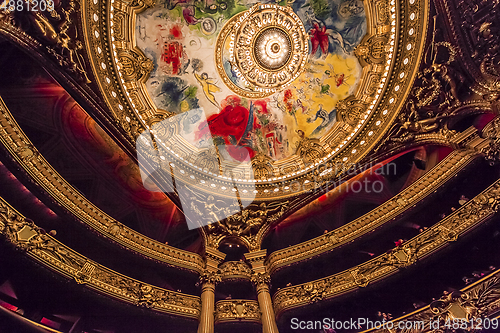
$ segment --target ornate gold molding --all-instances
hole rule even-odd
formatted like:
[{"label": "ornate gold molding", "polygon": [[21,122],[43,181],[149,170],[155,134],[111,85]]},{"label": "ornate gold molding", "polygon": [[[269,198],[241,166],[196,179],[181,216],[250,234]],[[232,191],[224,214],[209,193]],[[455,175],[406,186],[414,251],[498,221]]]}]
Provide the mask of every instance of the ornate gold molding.
[{"label": "ornate gold molding", "polygon": [[221,277],[219,273],[213,271],[207,270],[201,274],[199,278],[199,282],[201,285],[208,284],[215,285],[220,282],[221,282]]},{"label": "ornate gold molding", "polygon": [[500,161],[500,117],[497,116],[485,126],[481,132],[481,136],[485,138],[490,140],[489,145],[482,147],[481,152],[484,153],[486,161],[489,161],[490,165],[494,165]]},{"label": "ornate gold molding", "polygon": [[254,273],[251,278],[252,283],[258,288],[261,285],[269,285],[271,281],[271,278],[269,274],[267,273]]},{"label": "ornate gold molding", "polygon": [[27,255],[36,261],[64,276],[73,279],[80,284],[84,284],[89,288],[125,302],[157,311],[185,317],[198,318],[200,314],[201,306],[200,298],[164,289],[133,279],[109,269],[83,256],[56,240],[34,224],[34,222],[24,217],[7,204],[4,199],[0,197],[0,233],[18,249],[25,251]]},{"label": "ornate gold molding", "polygon": [[252,276],[252,270],[245,262],[241,261],[229,261],[224,263],[219,267],[220,275],[222,280],[234,280],[239,279],[250,280]]},{"label": "ornate gold molding", "polygon": [[[471,324],[478,328],[480,324],[486,318],[497,315],[500,310],[500,299],[498,296],[500,292],[500,269],[492,273],[471,285],[464,288],[460,291],[445,294],[440,298],[432,302],[431,304],[411,313],[393,320],[393,329],[389,330],[385,329],[372,329],[361,332],[364,333],[415,333],[432,332],[431,323],[444,329],[447,321],[453,326],[454,318],[458,323],[462,319],[468,322],[467,328],[471,332],[480,332],[481,329],[473,329]],[[424,325],[417,328],[399,328],[398,323],[403,321],[420,322]]]},{"label": "ornate gold molding", "polygon": [[467,202],[453,213],[417,236],[390,251],[363,264],[325,278],[294,286],[283,288],[274,295],[274,308],[277,315],[284,311],[309,304],[316,301],[333,298],[382,279],[394,274],[402,267],[410,265],[418,260],[422,259],[437,251],[489,218],[495,214],[499,208],[500,202],[500,179],[473,199]]},{"label": "ornate gold molding", "polygon": [[258,302],[254,300],[221,300],[216,303],[215,308],[215,323],[230,322],[261,322],[261,314]]},{"label": "ornate gold molding", "polygon": [[419,178],[416,182],[375,209],[351,222],[345,225],[316,238],[284,249],[273,252],[269,257],[266,264],[271,274],[284,267],[307,259],[313,257],[324,254],[357,238],[388,222],[428,196],[463,169],[475,159],[479,156],[479,152],[470,150],[464,150],[453,152],[431,170],[424,176]]},{"label": "ornate gold molding", "polygon": [[488,139],[495,140],[499,140],[500,138],[500,117],[498,116],[497,116],[485,126],[483,128],[481,131],[481,137]]},{"label": "ornate gold molding", "polygon": [[[36,44],[38,44],[37,51],[50,57],[58,66],[69,73],[74,78],[84,84],[92,83],[88,77],[88,71],[85,64],[82,51],[84,47],[79,37],[79,28],[74,26],[80,14],[80,7],[78,2],[74,0],[66,0],[60,2],[56,7],[52,1],[52,7],[47,1],[45,10],[38,6],[38,2],[28,1],[21,3],[15,2],[14,11],[8,2],[0,14],[0,32],[18,41],[31,39],[36,40]],[[32,10],[38,8],[38,10]]]},{"label": "ornate gold molding", "polygon": [[494,1],[462,0],[454,5],[447,1],[436,1],[436,6],[443,15],[454,43],[459,44],[460,55],[463,59],[463,65],[473,79],[477,84],[471,89],[485,100],[491,101],[498,100],[500,92],[500,66],[498,65],[499,57],[498,48],[500,47],[498,17],[499,3]]},{"label": "ornate gold molding", "polygon": [[[288,206],[288,201],[282,202],[278,201],[269,203],[262,202],[258,205],[252,204],[239,212],[221,220],[211,224],[203,223],[208,224],[204,233],[206,245],[213,248],[217,248],[222,240],[227,237],[237,237],[246,243],[250,251],[260,250],[262,239],[270,224],[278,220],[285,212]],[[198,212],[200,221],[211,218],[210,214],[215,214],[217,210],[222,210],[213,204],[209,209],[204,208],[208,206],[205,200],[204,205]]]},{"label": "ornate gold molding", "polygon": [[0,141],[16,161],[31,177],[43,189],[60,205],[71,213],[81,222],[86,224],[102,235],[130,249],[143,255],[171,265],[201,273],[205,265],[200,255],[172,247],[149,238],[120,223],[95,206],[68,183],[41,155],[23,132],[0,97]]}]

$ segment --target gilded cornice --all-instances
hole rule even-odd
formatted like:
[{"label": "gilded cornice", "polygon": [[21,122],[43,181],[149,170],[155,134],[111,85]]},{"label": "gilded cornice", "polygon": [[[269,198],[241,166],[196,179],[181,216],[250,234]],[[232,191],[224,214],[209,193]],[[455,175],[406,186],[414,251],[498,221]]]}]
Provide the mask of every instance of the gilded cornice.
[{"label": "gilded cornice", "polygon": [[221,277],[218,272],[211,271],[207,270],[200,275],[199,279],[199,283],[202,285],[214,285],[214,287],[217,283],[221,282]]},{"label": "gilded cornice", "polygon": [[485,155],[485,159],[489,162],[490,165],[494,165],[500,161],[500,117],[497,116],[484,127],[481,132],[482,137],[489,140],[489,144],[485,146],[484,144],[481,148],[481,152]]},{"label": "gilded cornice", "polygon": [[218,301],[215,305],[215,323],[230,322],[254,322],[261,323],[261,314],[258,302],[254,300],[242,300],[235,299],[231,300],[224,300]]},{"label": "gilded cornice", "polygon": [[30,175],[34,182],[42,188],[61,206],[74,215],[77,219],[102,235],[140,254],[170,265],[197,272],[201,272],[204,267],[204,262],[200,255],[172,247],[149,238],[124,225],[111,217],[94,205],[62,177],[57,172],[36,149],[21,129],[0,98],[0,141],[20,166]]},{"label": "gilded cornice", "polygon": [[397,273],[399,269],[413,264],[418,260],[422,259],[437,251],[489,218],[495,214],[499,207],[500,197],[500,179],[473,199],[467,202],[453,213],[417,236],[397,247],[367,262],[331,276],[302,284],[284,288],[277,292],[274,296],[274,302],[275,313],[278,315],[284,311],[309,304],[318,301],[333,298],[380,280]]},{"label": "gilded cornice", "polygon": [[350,242],[368,233],[390,221],[427,197],[463,169],[476,158],[478,157],[479,153],[471,150],[459,150],[453,152],[437,165],[413,184],[392,198],[368,213],[345,225],[313,239],[272,253],[267,261],[268,270],[271,274],[284,267],[317,256],[325,254],[334,249]]},{"label": "gilded cornice", "polygon": [[5,202],[3,198],[0,198],[0,234],[18,249],[24,251],[30,258],[67,278],[74,279],[77,283],[82,284],[93,290],[131,304],[161,312],[185,317],[198,318],[201,310],[201,302],[199,297],[184,294],[160,288],[125,276],[103,266],[79,254],[55,239],[36,226],[34,222],[21,215]]},{"label": "gilded cornice", "polygon": [[494,140],[499,140],[500,138],[500,117],[498,116],[497,116],[485,126],[484,127],[481,131],[481,136],[484,138]]},{"label": "gilded cornice", "polygon": [[271,282],[271,278],[269,274],[267,273],[254,273],[251,278],[252,283],[259,289],[259,287],[263,285],[267,287],[270,283]]},{"label": "gilded cornice", "polygon": [[[439,327],[444,328],[447,321],[453,327],[453,320],[458,323],[462,323],[461,321],[462,317],[455,317],[457,313],[461,315],[466,314],[469,318],[463,318],[467,323],[467,327],[471,332],[480,331],[479,326],[484,319],[494,316],[498,316],[500,309],[500,299],[498,296],[500,292],[500,269],[496,271],[476,282],[458,291],[451,293],[447,293],[430,304],[404,316],[391,320],[393,323],[393,328],[389,330],[385,328],[372,329],[361,332],[364,333],[419,333],[432,332],[431,323],[439,323]],[[399,323],[403,323],[400,327],[404,327],[404,322],[423,322],[423,328],[398,328]],[[471,327],[471,323],[475,328]]]}]

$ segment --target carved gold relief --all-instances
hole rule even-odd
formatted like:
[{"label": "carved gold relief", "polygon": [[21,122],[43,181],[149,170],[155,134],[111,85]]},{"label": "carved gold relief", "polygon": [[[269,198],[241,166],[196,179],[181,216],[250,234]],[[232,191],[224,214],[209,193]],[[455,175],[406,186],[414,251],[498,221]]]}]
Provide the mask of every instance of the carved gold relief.
[{"label": "carved gold relief", "polygon": [[326,154],[325,149],[321,144],[319,139],[311,139],[305,136],[304,132],[298,129],[298,133],[300,138],[296,149],[296,153],[303,161],[304,165],[308,166],[319,160]]},{"label": "carved gold relief", "polygon": [[247,322],[249,321],[260,322],[261,316],[259,305],[257,301],[249,300],[221,300],[216,303],[215,318],[215,322],[220,323],[220,322],[243,321]]},{"label": "carved gold relief", "polygon": [[443,228],[454,231],[458,236],[466,232],[493,215],[498,210],[500,199],[500,181],[498,181],[473,199],[464,204],[452,214],[419,235],[386,253],[352,269],[318,280],[295,286],[287,287],[277,292],[274,296],[275,313],[279,313],[287,309],[298,307],[319,300],[335,297],[359,287],[363,287],[382,278],[395,273],[400,269],[412,264],[440,248],[450,239],[441,236]]},{"label": "carved gold relief", "polygon": [[125,79],[130,80],[142,82],[148,77],[150,72],[153,68],[153,61],[143,55],[139,50],[133,50],[129,52],[123,51],[118,52],[118,60],[120,64]]},{"label": "carved gold relief", "polygon": [[248,248],[252,251],[260,249],[260,243],[265,230],[269,227],[270,223],[274,222],[282,216],[286,210],[288,205],[288,201],[278,201],[269,203],[251,204],[245,208],[241,207],[235,210],[240,204],[236,201],[232,205],[228,205],[228,201],[216,200],[211,194],[204,196],[199,193],[195,193],[190,190],[191,194],[191,208],[195,213],[199,221],[200,225],[206,225],[204,234],[206,245],[213,248],[217,248],[222,240],[227,237],[238,237],[245,242]]},{"label": "carved gold relief", "polygon": [[136,305],[154,309],[155,311],[166,312],[175,315],[198,318],[201,308],[200,298],[166,290],[129,278],[95,263],[64,245],[36,226],[34,222],[22,216],[0,198],[0,234],[18,248],[25,251],[33,259],[65,276],[73,278],[79,283],[100,292]]},{"label": "carved gold relief", "polygon": [[377,35],[369,38],[356,47],[355,53],[362,63],[369,64],[381,64],[385,62],[387,51],[386,52],[388,39],[386,35]]},{"label": "carved gold relief", "polygon": [[[421,328],[404,328],[404,324],[399,328],[399,322],[406,321],[420,322],[424,325],[423,328],[430,328],[431,326],[444,328],[453,327],[452,323],[468,323],[464,331],[473,332],[481,332],[482,328],[480,324],[487,318],[495,315],[500,308],[500,304],[498,296],[500,289],[500,272],[497,270],[480,281],[465,288],[460,291],[449,292],[445,292],[442,297],[434,301],[428,306],[422,308],[418,311],[410,316],[394,319],[394,328],[390,333],[416,333],[425,331]],[[385,333],[388,332],[383,329],[372,329],[364,332]]]},{"label": "carved gold relief", "polygon": [[270,178],[274,174],[272,165],[272,161],[271,158],[263,154],[257,154],[251,161],[255,179],[265,179]]},{"label": "carved gold relief", "polygon": [[80,270],[75,273],[75,279],[78,284],[84,284],[91,279],[96,267],[96,266],[89,262],[86,262]]},{"label": "carved gold relief", "polygon": [[337,104],[337,116],[339,120],[343,121],[352,126],[356,126],[361,118],[363,111],[366,106],[362,101],[358,100],[353,97],[348,97]]},{"label": "carved gold relief", "polygon": [[229,261],[222,264],[219,268],[221,277],[223,280],[232,279],[251,279],[252,273],[252,269],[245,262],[241,261]]},{"label": "carved gold relief", "polygon": [[271,281],[271,278],[269,274],[267,273],[254,273],[251,278],[252,283],[254,283],[257,287],[262,284],[268,285]]},{"label": "carved gold relief", "polygon": [[35,28],[37,37],[47,42],[47,51],[57,60],[58,64],[85,82],[90,83],[81,52],[83,45],[79,39],[77,32],[72,25],[79,12],[79,7],[77,2],[73,0],[69,0],[53,10],[49,12],[35,11],[28,11],[28,15],[32,21]]},{"label": "carved gold relief", "polygon": [[[457,151],[451,154],[435,167],[428,172],[427,176],[421,178],[398,195],[387,201],[376,209],[349,223],[348,224],[319,237],[275,252],[271,254],[267,263],[269,272],[273,272],[292,263],[301,261],[330,251],[336,247],[351,241],[355,239],[392,219],[403,212],[410,206],[416,204],[424,198],[431,194],[445,182],[450,179],[479,156],[479,152],[472,150],[465,151]],[[443,237],[449,237],[451,234],[442,233]]]},{"label": "carved gold relief", "polygon": [[221,282],[221,276],[218,272],[207,270],[200,275],[199,280],[199,284],[203,285],[204,284],[214,284],[214,285],[220,282]]}]

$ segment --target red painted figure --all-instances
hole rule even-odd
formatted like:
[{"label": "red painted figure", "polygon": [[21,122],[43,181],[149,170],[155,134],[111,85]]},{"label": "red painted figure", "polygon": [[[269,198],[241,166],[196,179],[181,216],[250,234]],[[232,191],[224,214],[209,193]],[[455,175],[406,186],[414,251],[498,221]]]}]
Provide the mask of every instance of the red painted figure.
[{"label": "red painted figure", "polygon": [[182,58],[183,52],[183,47],[179,42],[175,41],[174,42],[166,43],[163,48],[163,52],[161,58],[164,61],[168,64],[171,64],[172,68],[172,74],[176,76],[179,72],[181,65]]}]

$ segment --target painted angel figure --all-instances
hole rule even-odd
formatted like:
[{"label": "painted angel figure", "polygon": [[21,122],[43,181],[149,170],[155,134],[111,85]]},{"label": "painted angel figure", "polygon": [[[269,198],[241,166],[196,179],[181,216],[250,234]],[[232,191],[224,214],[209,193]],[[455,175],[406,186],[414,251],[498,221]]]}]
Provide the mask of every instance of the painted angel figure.
[{"label": "painted angel figure", "polygon": [[215,98],[214,93],[220,92],[222,90],[214,83],[213,79],[209,78],[207,73],[203,73],[200,75],[195,72],[196,73],[193,73],[198,81],[202,87],[204,93],[208,100],[213,104],[219,108],[219,104],[217,102]]}]

